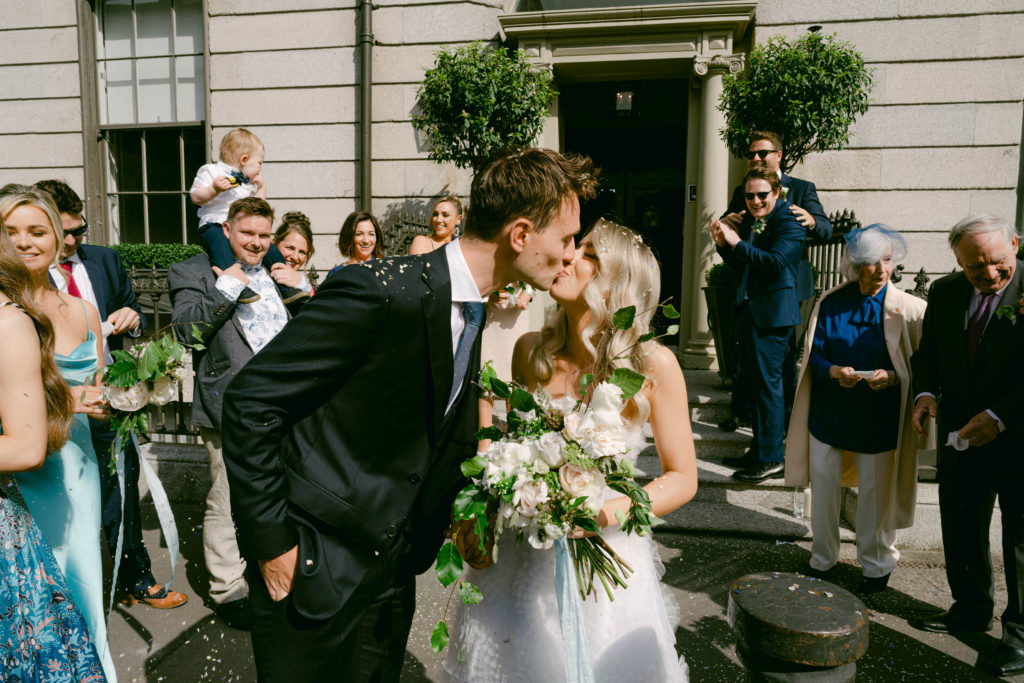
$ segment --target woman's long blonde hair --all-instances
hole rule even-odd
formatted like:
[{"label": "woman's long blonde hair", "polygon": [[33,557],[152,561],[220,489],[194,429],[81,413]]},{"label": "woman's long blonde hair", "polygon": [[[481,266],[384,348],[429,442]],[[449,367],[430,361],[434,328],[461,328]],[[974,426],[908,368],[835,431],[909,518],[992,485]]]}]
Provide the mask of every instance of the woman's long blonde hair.
[{"label": "woman's long blonde hair", "polygon": [[[637,343],[639,337],[648,332],[659,301],[660,289],[660,267],[650,248],[644,243],[640,235],[627,227],[604,219],[598,219],[590,233],[597,256],[597,270],[583,292],[583,297],[592,316],[582,335],[582,341],[594,362],[585,370],[593,374],[595,383],[608,379],[616,368],[625,367],[646,375],[648,350],[656,341]],[[555,357],[568,353],[569,329],[568,316],[563,308],[559,307],[552,322],[543,328],[538,342],[529,352],[528,359],[533,375],[541,382],[547,382],[553,375]],[[631,305],[637,307],[633,326],[625,330],[617,330],[612,323],[615,311]],[[631,400],[635,406],[634,424],[642,424],[650,414],[649,402],[639,392]]]},{"label": "woman's long blonde hair", "polygon": [[6,229],[0,220],[0,292],[22,309],[34,323],[40,343],[41,359],[41,371],[46,402],[47,424],[47,452],[58,451],[67,440],[73,415],[74,401],[69,389],[57,368],[54,358],[54,330],[49,318],[37,307],[32,295],[32,280],[29,272],[11,242]]}]

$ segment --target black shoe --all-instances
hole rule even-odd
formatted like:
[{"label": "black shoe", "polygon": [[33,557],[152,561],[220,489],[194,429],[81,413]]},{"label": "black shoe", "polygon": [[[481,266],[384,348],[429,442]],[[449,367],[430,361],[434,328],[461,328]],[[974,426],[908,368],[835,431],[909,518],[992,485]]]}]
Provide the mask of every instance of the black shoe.
[{"label": "black shoe", "polygon": [[984,662],[982,666],[986,670],[993,675],[1001,677],[1012,675],[1024,671],[1024,651],[1013,647],[1005,643],[1000,643]]},{"label": "black shoe", "polygon": [[283,286],[279,285],[278,288],[284,304],[290,304],[294,302],[309,298],[309,292],[301,289]]},{"label": "black shoe", "polygon": [[252,619],[249,600],[247,597],[213,606],[214,612],[229,626],[236,629],[247,631],[252,630]]},{"label": "black shoe", "polygon": [[961,616],[960,614],[951,610],[947,610],[925,617],[921,617],[908,620],[909,625],[919,630],[938,633],[951,633],[959,631],[987,631],[992,625],[992,619],[983,620]]},{"label": "black shoe", "polygon": [[785,466],[783,462],[771,463],[773,462],[760,462],[750,467],[733,472],[733,478],[739,481],[751,483],[757,483],[770,478],[779,478],[784,472]]},{"label": "black shoe", "polygon": [[730,432],[735,431],[739,426],[739,422],[735,416],[729,416],[729,417],[719,422],[717,425],[718,428],[723,431]]},{"label": "black shoe", "polygon": [[247,304],[251,304],[261,299],[261,295],[255,292],[246,286],[242,291],[237,299],[238,303]]},{"label": "black shoe", "polygon": [[885,589],[891,576],[891,572],[881,577],[870,577],[862,576],[859,583],[857,592],[860,594],[872,594],[881,592]]},{"label": "black shoe", "polygon": [[825,570],[821,570],[811,566],[809,563],[800,570],[801,574],[823,580],[828,579],[832,573],[832,568]]},{"label": "black shoe", "polygon": [[750,468],[758,463],[757,456],[753,453],[751,449],[747,449],[742,456],[733,456],[725,457],[722,461],[723,465],[735,469],[739,469]]}]

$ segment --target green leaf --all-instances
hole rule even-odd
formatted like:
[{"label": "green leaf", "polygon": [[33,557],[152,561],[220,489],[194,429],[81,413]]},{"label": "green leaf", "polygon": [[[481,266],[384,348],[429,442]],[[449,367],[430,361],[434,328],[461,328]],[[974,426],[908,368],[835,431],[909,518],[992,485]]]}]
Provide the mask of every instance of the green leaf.
[{"label": "green leaf", "polygon": [[587,517],[575,517],[572,522],[577,526],[587,531],[598,533],[600,532],[600,528],[594,519]]},{"label": "green leaf", "polygon": [[431,647],[435,654],[440,654],[449,642],[449,635],[447,625],[445,621],[439,621],[433,630],[431,636]]},{"label": "green leaf", "polygon": [[481,369],[479,376],[479,383],[487,392],[493,392],[491,384],[492,380],[497,379],[496,371],[494,369],[491,361],[487,361]]},{"label": "green leaf", "polygon": [[526,391],[516,386],[512,391],[510,401],[511,407],[524,413],[536,409],[537,405],[533,396]]},{"label": "green leaf", "polygon": [[628,330],[633,324],[636,312],[636,306],[632,305],[617,310],[613,315],[612,321],[615,329],[620,330]]},{"label": "green leaf", "polygon": [[680,313],[676,310],[674,306],[670,304],[666,304],[661,307],[663,317],[664,316],[667,319],[676,319],[680,318]]},{"label": "green leaf", "polygon": [[581,396],[585,396],[590,386],[594,380],[594,375],[591,373],[587,373],[582,375],[579,381],[580,390]]},{"label": "green leaf", "polygon": [[158,370],[161,359],[161,351],[158,343],[149,343],[144,348],[140,358],[138,368],[140,381],[151,381],[159,376]]},{"label": "green leaf", "polygon": [[[191,325],[191,334],[195,344],[196,348],[198,348],[198,346],[202,341],[202,334],[197,324],[193,323]],[[203,348],[205,349],[205,345]]]},{"label": "green leaf", "polygon": [[457,580],[461,574],[463,569],[463,559],[458,549],[454,543],[450,541],[444,544],[438,551],[435,569],[436,574],[441,584],[446,587],[449,586]]},{"label": "green leaf", "polygon": [[488,494],[475,485],[471,484],[460,491],[457,495],[453,504],[453,515],[458,519],[468,519],[480,516],[486,513],[488,498]]},{"label": "green leaf", "polygon": [[128,387],[135,385],[139,382],[139,377],[134,359],[129,356],[129,360],[119,360],[106,368],[103,377],[103,383],[111,386]]},{"label": "green leaf", "polygon": [[645,380],[645,376],[628,368],[617,368],[613,372],[608,381],[617,386],[622,390],[622,399],[626,401],[636,394],[642,387]]},{"label": "green leaf", "polygon": [[468,477],[474,477],[483,472],[486,467],[487,459],[481,455],[477,455],[472,458],[463,461],[460,466],[463,476]]},{"label": "green leaf", "polygon": [[474,434],[474,439],[478,441],[485,440],[497,440],[503,437],[504,435],[501,429],[495,426],[489,426],[491,427],[482,428]]},{"label": "green leaf", "polygon": [[639,336],[637,340],[639,344],[647,341],[649,341],[657,336],[657,331],[651,331]]},{"label": "green leaf", "polygon": [[486,544],[487,532],[489,527],[489,523],[486,515],[477,516],[474,530],[478,539],[478,546],[480,550],[486,552],[487,550]]},{"label": "green leaf", "polygon": [[491,382],[491,390],[497,398],[504,399],[508,399],[511,394],[511,389],[507,383],[495,377]]},{"label": "green leaf", "polygon": [[468,582],[464,581],[460,583],[459,593],[462,602],[466,604],[477,604],[481,602],[483,598],[482,592],[474,585]]},{"label": "green leaf", "polygon": [[679,325],[670,325],[666,330],[666,334],[670,336],[679,333]]}]

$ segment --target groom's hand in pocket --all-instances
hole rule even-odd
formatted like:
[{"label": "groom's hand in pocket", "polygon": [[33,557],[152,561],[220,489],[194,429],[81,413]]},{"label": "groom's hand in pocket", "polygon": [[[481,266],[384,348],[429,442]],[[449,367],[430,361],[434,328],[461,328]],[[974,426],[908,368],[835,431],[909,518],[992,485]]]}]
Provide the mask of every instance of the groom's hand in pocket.
[{"label": "groom's hand in pocket", "polygon": [[287,597],[291,592],[298,559],[298,545],[279,556],[270,560],[260,560],[259,566],[270,596],[275,602],[280,601]]}]

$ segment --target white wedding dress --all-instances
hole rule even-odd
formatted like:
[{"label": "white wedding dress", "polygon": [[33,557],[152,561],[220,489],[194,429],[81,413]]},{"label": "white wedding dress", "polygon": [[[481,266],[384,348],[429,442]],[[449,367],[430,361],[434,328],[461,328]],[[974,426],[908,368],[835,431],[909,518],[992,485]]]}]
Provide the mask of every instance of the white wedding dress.
[{"label": "white wedding dress", "polygon": [[[513,530],[505,529],[498,540],[497,564],[480,571],[467,568],[464,578],[481,589],[484,601],[475,605],[456,604],[455,597],[449,620],[451,637],[445,662],[446,680],[479,683],[495,682],[556,683],[565,681],[565,661],[554,581],[555,547],[545,551],[536,550],[525,541],[517,546]],[[689,680],[686,661],[675,651],[675,631],[679,622],[679,609],[668,590],[660,582],[664,569],[651,538],[622,533],[617,527],[604,533],[605,539],[635,571],[627,580],[628,587],[613,589],[614,601],[609,601],[602,585],[581,604],[595,681],[602,682],[644,681],[650,683],[680,683]],[[635,460],[640,448],[632,448],[631,457]],[[637,429],[633,443],[643,440]]]}]

